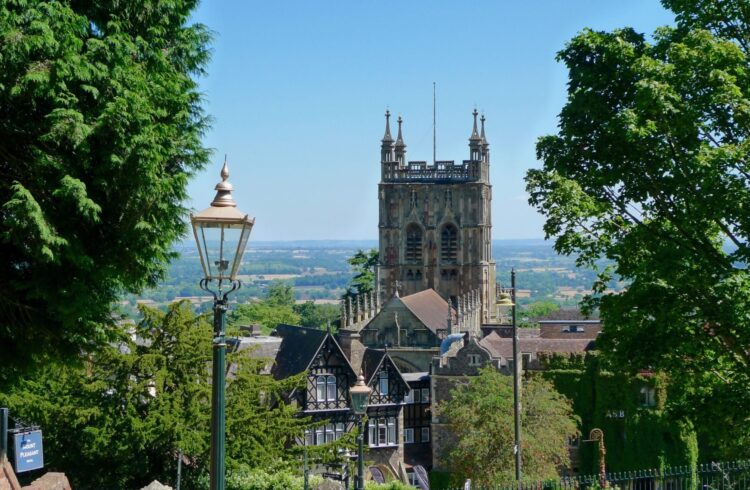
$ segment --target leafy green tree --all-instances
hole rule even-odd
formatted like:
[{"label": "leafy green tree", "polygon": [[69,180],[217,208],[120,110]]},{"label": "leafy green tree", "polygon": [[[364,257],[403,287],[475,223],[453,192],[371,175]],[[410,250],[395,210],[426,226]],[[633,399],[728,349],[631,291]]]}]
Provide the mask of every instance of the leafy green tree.
[{"label": "leafy green tree", "polygon": [[306,301],[305,303],[299,304],[294,306],[294,310],[300,317],[300,325],[303,326],[317,328],[325,328],[329,325],[333,326],[340,317],[340,309],[337,305],[331,304],[316,304],[312,301]]},{"label": "leafy green tree", "polygon": [[[725,452],[711,457],[747,455],[750,438],[746,415],[750,409],[750,365],[750,277],[747,266],[750,255],[750,139],[750,20],[746,3],[709,0],[663,0],[677,15],[677,26],[657,29],[652,42],[630,28],[610,32],[582,31],[557,56],[569,69],[568,100],[559,117],[559,134],[539,138],[536,151],[544,166],[526,174],[530,202],[546,216],[545,231],[559,253],[578,255],[577,264],[597,269],[596,296],[587,299],[587,307],[598,307],[606,326],[599,345],[619,367],[633,371],[646,367],[670,372],[683,400],[678,410],[691,414],[697,426]],[[604,295],[604,286],[615,273],[630,285],[621,293]],[[600,257],[615,261],[612,267],[597,267]],[[717,401],[722,408],[719,423],[706,422],[716,419]]]},{"label": "leafy green tree", "polygon": [[354,274],[343,297],[372,292],[375,288],[376,284],[375,270],[378,264],[379,256],[377,249],[371,249],[367,251],[360,249],[351,257],[347,260]]},{"label": "leafy green tree", "polygon": [[[459,384],[451,393],[452,398],[438,405],[439,417],[447,423],[450,431],[455,438],[455,443],[450,446],[448,456],[455,479],[460,482],[469,477],[478,485],[489,486],[514,479],[514,435],[512,378],[489,367],[481,370],[480,375],[472,377],[464,384]],[[525,477],[540,480],[558,477],[557,467],[569,465],[567,438],[578,433],[578,419],[573,413],[571,402],[556,391],[550,382],[539,377],[532,376],[523,382],[521,423],[522,431],[522,462]]]},{"label": "leafy green tree", "polygon": [[269,285],[264,299],[260,301],[252,301],[248,303],[236,305],[230,312],[228,316],[228,323],[230,327],[238,327],[242,325],[260,324],[266,333],[270,333],[278,324],[286,324],[299,325],[301,316],[295,311],[294,295],[293,286],[277,280]]},{"label": "leafy green tree", "polygon": [[[84,357],[80,365],[50,364],[38,374],[15,383],[11,391],[0,393],[0,404],[9,406],[14,416],[43,427],[45,438],[45,462],[48,469],[66,472],[76,488],[140,488],[156,478],[169,483],[174,479],[177,455],[180,450],[190,463],[184,468],[187,485],[207,471],[209,443],[211,337],[212,328],[205,316],[195,317],[187,303],[174,303],[166,313],[142,307],[143,321],[125,332],[117,346],[106,347]],[[296,407],[279,402],[282,396],[303,381],[299,376],[280,381],[259,373],[267,361],[249,358],[245,350],[230,355],[230,373],[227,390],[227,460],[230,467],[247,466],[253,468],[288,468],[296,464],[297,454],[287,449],[309,424],[307,419],[298,417]]]},{"label": "leafy green tree", "polygon": [[526,327],[538,326],[534,319],[548,315],[560,309],[560,307],[557,303],[550,301],[537,301],[527,305],[520,310],[520,321],[519,326]]},{"label": "leafy green tree", "polygon": [[13,379],[23,362],[43,360],[43,354],[75,354],[82,348],[111,340],[114,330],[109,306],[122,293],[157,284],[173,254],[172,243],[184,233],[186,186],[189,177],[204,166],[209,154],[200,141],[207,124],[194,76],[201,73],[208,58],[209,33],[204,26],[188,24],[197,1],[191,0],[133,2],[8,0],[0,2],[0,233],[0,357],[5,362],[0,378]]},{"label": "leafy green tree", "polygon": [[291,307],[295,305],[294,294],[294,289],[292,285],[281,281],[274,281],[269,286],[266,295],[265,300],[269,305],[276,306],[282,306]]}]

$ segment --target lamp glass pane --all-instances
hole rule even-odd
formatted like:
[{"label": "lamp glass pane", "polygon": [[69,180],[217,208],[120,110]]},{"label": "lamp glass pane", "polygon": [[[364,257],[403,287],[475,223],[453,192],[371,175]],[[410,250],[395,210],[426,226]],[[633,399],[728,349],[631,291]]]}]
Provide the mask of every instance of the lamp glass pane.
[{"label": "lamp glass pane", "polygon": [[244,243],[246,243],[250,232],[244,233],[246,227],[242,224],[207,222],[194,222],[205,275],[207,279],[226,280],[233,280],[238,268],[237,251],[245,234]]},{"label": "lamp glass pane", "polygon": [[357,393],[355,392],[351,394],[352,410],[357,414],[364,414],[366,409],[367,399],[368,401],[369,394],[365,393]]}]

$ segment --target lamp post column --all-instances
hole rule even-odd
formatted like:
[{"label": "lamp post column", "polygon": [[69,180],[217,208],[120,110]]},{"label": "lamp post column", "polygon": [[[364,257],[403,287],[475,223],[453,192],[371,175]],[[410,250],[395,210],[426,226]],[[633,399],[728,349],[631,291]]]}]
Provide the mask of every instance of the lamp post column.
[{"label": "lamp post column", "polygon": [[212,347],[213,347],[212,392],[211,448],[210,479],[211,490],[225,490],[225,395],[226,353],[225,320],[227,305],[226,297],[219,295],[214,301],[214,327]]},{"label": "lamp post column", "polygon": [[521,366],[521,360],[519,359],[518,346],[517,315],[517,311],[516,302],[517,298],[516,289],[515,270],[512,268],[511,273],[512,315],[512,328],[513,340],[512,344],[514,364],[513,371],[513,386],[514,408],[514,427],[515,445],[514,449],[515,463],[515,476],[518,488],[521,489],[521,444],[520,421],[519,370]]},{"label": "lamp post column", "polygon": [[358,459],[357,482],[356,490],[364,490],[364,421],[364,415],[359,415],[359,424],[358,447]]}]

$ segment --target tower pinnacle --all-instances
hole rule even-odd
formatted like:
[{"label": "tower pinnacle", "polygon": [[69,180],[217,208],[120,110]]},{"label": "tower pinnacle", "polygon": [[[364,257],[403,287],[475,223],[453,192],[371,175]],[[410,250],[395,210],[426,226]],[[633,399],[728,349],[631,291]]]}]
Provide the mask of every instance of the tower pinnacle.
[{"label": "tower pinnacle", "polygon": [[470,140],[480,140],[480,137],[477,128],[477,118],[478,112],[475,108],[472,114],[473,116],[473,128],[472,133],[470,137]]},{"label": "tower pinnacle", "polygon": [[386,120],[386,125],[385,132],[384,136],[382,140],[384,143],[393,141],[390,130],[390,126],[389,122],[390,118],[390,113],[387,109],[385,114]]}]

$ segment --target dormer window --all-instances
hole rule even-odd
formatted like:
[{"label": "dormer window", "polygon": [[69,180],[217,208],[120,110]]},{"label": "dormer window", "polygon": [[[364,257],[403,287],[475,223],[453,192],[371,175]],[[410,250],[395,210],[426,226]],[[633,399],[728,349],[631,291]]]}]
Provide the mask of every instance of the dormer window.
[{"label": "dormer window", "polygon": [[471,366],[480,366],[482,360],[480,355],[478,354],[469,354],[468,357],[468,365]]},{"label": "dormer window", "polygon": [[562,332],[565,333],[581,333],[585,332],[585,330],[583,326],[579,325],[569,325],[571,326],[563,327]]},{"label": "dormer window", "polygon": [[378,379],[378,390],[381,395],[388,395],[389,381],[388,373],[385,371],[380,371]]}]

